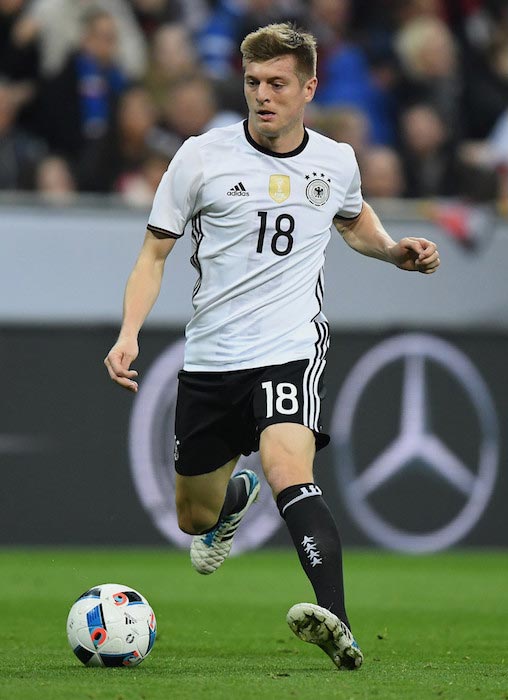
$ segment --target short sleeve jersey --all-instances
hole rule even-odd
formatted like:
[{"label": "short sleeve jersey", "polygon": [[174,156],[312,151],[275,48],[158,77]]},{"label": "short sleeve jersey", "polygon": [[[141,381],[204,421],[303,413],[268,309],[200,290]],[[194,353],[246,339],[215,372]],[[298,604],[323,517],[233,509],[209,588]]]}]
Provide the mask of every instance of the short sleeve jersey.
[{"label": "short sleeve jersey", "polygon": [[322,312],[324,259],[335,216],[353,219],[361,213],[362,201],[359,170],[352,148],[307,129],[301,145],[292,152],[281,154],[264,149],[251,138],[246,122],[210,131],[186,141],[172,160],[158,187],[147,227],[154,232],[176,238],[190,233],[193,245],[191,262],[198,273],[192,296],[194,312],[186,328],[185,369],[191,371],[219,371],[252,368],[323,356],[328,346],[328,325]]}]

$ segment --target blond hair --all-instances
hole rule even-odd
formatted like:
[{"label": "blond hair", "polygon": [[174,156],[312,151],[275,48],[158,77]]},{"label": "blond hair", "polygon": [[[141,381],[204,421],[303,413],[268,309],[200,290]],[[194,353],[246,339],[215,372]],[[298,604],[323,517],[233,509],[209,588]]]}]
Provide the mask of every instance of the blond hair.
[{"label": "blond hair", "polygon": [[264,62],[281,56],[290,55],[294,56],[296,60],[296,67],[295,71],[301,84],[312,78],[316,75],[317,56],[317,42],[313,35],[298,28],[293,23],[288,22],[284,23],[272,24],[260,28],[246,36],[239,47],[242,54],[242,62],[244,70],[248,62]]}]

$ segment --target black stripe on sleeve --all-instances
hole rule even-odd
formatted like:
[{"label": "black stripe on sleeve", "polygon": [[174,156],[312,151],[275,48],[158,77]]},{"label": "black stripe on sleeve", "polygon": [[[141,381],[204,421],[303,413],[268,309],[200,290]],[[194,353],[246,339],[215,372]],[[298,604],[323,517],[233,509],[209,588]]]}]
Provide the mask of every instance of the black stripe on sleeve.
[{"label": "black stripe on sleeve", "polygon": [[357,219],[362,214],[363,208],[363,203],[362,201],[362,206],[359,213],[355,216],[349,217],[342,216],[337,213],[336,215],[335,213],[334,219],[339,219],[345,221],[353,221]]},{"label": "black stripe on sleeve", "polygon": [[163,238],[168,237],[176,239],[180,238],[184,234],[179,234],[172,232],[166,230],[152,225],[148,223],[147,228],[153,233],[156,238]]}]

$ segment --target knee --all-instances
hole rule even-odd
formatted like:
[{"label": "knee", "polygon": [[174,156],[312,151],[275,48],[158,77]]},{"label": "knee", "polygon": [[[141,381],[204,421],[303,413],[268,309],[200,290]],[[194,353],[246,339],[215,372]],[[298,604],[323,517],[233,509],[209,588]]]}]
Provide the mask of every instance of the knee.
[{"label": "knee", "polygon": [[290,486],[301,483],[308,483],[313,481],[313,463],[315,452],[315,438],[311,430],[304,426],[297,424],[276,424],[267,428],[262,432],[260,442],[260,453],[265,477],[275,496],[282,490]]},{"label": "knee", "polygon": [[306,473],[305,476],[296,473],[292,470],[277,465],[273,468],[269,468],[265,470],[265,474],[267,482],[271,489],[273,497],[275,500],[280,492],[287,488],[296,484],[305,483],[312,481],[312,475],[309,477]]},{"label": "knee", "polygon": [[314,481],[313,472],[313,464],[306,461],[295,459],[296,460],[284,459],[283,455],[280,459],[266,460],[263,464],[264,473],[266,480],[272,491],[274,498],[276,498],[280,492],[289,487],[299,484],[310,483]]},{"label": "knee", "polygon": [[177,511],[178,525],[180,529],[187,534],[192,535],[196,535],[201,534],[214,526],[218,519],[218,514],[203,506],[186,501],[182,503],[177,503]]}]

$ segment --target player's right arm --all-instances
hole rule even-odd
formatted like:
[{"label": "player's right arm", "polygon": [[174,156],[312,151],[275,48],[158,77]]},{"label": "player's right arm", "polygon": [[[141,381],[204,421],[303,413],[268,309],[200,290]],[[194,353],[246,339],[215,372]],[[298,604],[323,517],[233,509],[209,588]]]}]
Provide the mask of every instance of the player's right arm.
[{"label": "player's right arm", "polygon": [[130,368],[133,361],[137,358],[139,350],[138,343],[138,334],[144,322],[155,302],[159,294],[163,276],[165,262],[177,239],[168,236],[158,237],[149,230],[147,230],[141,251],[127,282],[124,296],[122,324],[118,339],[105,358],[104,363],[111,379],[121,386],[136,393],[139,387],[135,379],[138,373]]}]

